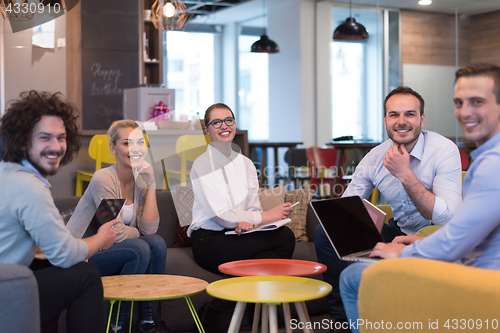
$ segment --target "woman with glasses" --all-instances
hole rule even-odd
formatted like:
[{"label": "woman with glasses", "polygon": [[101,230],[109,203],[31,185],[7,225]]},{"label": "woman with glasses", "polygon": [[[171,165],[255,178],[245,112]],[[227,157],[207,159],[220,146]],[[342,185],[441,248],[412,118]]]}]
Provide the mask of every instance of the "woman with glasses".
[{"label": "woman with glasses", "polygon": [[[236,131],[234,114],[227,105],[219,103],[211,106],[206,110],[204,121],[206,133],[211,137],[211,142],[206,151],[194,161],[190,174],[194,196],[193,219],[187,233],[191,238],[193,256],[200,266],[214,273],[219,273],[218,268],[220,264],[237,260],[274,258],[291,259],[295,245],[295,236],[289,227],[283,227],[270,231],[241,234],[241,232],[253,229],[258,224],[285,219],[291,209],[291,203],[282,204],[267,212],[263,212],[258,195],[258,182],[257,173],[252,161],[240,153],[240,148],[232,144]],[[220,314],[232,306],[233,302],[215,299],[200,308],[199,315],[206,333],[222,332]],[[235,230],[239,235],[224,235],[228,230]]]},{"label": "woman with glasses", "polygon": [[[89,262],[98,268],[102,276],[141,274],[165,274],[165,269],[167,248],[164,239],[156,233],[159,223],[159,215],[156,198],[156,188],[152,166],[144,160],[147,152],[146,142],[141,129],[136,122],[129,120],[120,120],[114,122],[108,130],[110,149],[116,156],[116,164],[99,170],[95,172],[88,187],[79,202],[67,225],[68,228],[75,237],[81,237],[89,225],[94,214],[102,199],[112,199],[123,198],[127,200],[119,218],[120,222],[113,227],[117,231],[116,242],[109,249],[100,251],[90,258]],[[137,325],[137,332],[167,332],[164,322],[155,323],[153,317],[157,315],[159,307],[159,301],[146,301],[140,303],[140,319]],[[118,326],[114,326],[116,322],[116,306],[114,309],[111,321],[113,331],[125,331],[122,327],[122,323],[129,323],[128,318],[130,314],[130,302],[125,302],[121,307]]]},{"label": "woman with glasses", "polygon": [[[205,114],[206,133],[210,135],[212,142],[208,147],[207,151],[196,159],[191,170],[191,180],[194,194],[193,221],[188,230],[188,234],[191,238],[194,258],[201,267],[218,274],[219,264],[237,260],[264,258],[291,258],[295,247],[295,238],[293,233],[287,226],[271,231],[249,233],[240,235],[244,231],[252,230],[258,224],[285,219],[291,209],[291,203],[284,203],[267,212],[263,212],[258,195],[258,179],[256,170],[252,161],[240,153],[239,147],[231,143],[237,130],[234,115],[230,108],[224,104],[218,103],[209,107]],[[224,235],[227,230],[235,230],[239,235]]]}]

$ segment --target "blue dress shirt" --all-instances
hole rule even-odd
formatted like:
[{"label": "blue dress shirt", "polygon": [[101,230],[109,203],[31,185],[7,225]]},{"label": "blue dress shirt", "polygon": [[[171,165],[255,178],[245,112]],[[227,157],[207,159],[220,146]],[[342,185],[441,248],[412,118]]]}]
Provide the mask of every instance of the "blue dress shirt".
[{"label": "blue dress shirt", "polygon": [[463,184],[464,201],[451,220],[441,229],[426,238],[404,248],[401,257],[412,257],[429,258],[452,262],[462,258],[462,262],[467,265],[482,268],[500,270],[500,174],[498,170],[500,163],[500,133],[497,134],[470,154],[474,161],[469,168]]}]

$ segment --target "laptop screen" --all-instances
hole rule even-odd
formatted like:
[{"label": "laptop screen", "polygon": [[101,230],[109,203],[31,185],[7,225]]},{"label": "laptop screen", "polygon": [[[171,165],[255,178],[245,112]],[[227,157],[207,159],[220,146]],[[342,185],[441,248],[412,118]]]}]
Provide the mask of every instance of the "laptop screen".
[{"label": "laptop screen", "polygon": [[340,257],[352,254],[358,252],[372,249],[378,243],[383,241],[377,229],[359,196],[352,196],[311,202],[311,206],[315,212],[319,220],[334,246]]}]

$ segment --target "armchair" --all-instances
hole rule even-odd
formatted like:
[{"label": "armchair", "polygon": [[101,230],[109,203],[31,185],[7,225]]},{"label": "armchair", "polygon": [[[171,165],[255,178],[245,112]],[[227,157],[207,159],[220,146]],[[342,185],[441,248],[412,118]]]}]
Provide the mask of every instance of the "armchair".
[{"label": "armchair", "polygon": [[[367,268],[363,273],[359,293],[359,316],[367,322],[379,323],[383,320],[386,325],[390,322],[394,330],[398,323],[413,325],[410,330],[418,331],[446,332],[461,327],[467,331],[491,328],[493,323],[498,328],[498,309],[500,305],[500,272],[426,259],[403,258],[382,260]],[[360,326],[360,332],[380,332],[382,328],[375,329],[376,324],[371,327],[367,326]]]}]

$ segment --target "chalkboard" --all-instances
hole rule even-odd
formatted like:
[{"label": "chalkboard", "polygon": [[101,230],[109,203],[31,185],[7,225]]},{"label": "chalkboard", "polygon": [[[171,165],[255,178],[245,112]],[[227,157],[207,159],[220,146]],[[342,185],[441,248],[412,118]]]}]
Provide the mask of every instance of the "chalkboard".
[{"label": "chalkboard", "polygon": [[82,130],[107,130],[112,122],[123,118],[123,89],[137,87],[139,82],[139,8],[137,0],[86,0],[81,2],[82,9],[81,13],[82,59]]}]

